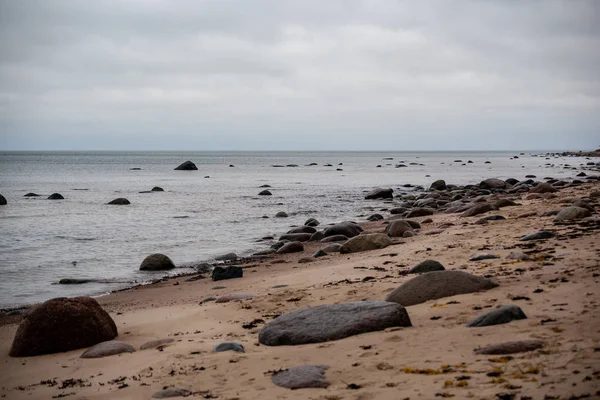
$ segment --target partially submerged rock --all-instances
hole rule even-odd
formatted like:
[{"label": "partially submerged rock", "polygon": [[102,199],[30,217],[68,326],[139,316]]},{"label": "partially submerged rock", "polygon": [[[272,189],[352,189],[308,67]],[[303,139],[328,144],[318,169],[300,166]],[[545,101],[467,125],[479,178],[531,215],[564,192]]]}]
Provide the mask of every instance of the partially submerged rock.
[{"label": "partially submerged rock", "polygon": [[65,198],[59,193],[52,193],[48,198],[48,200],[61,200]]},{"label": "partially submerged rock", "polygon": [[176,267],[175,266],[171,259],[167,256],[163,254],[158,253],[154,253],[146,257],[142,262],[139,269],[143,271],[155,271],[170,270]]},{"label": "partially submerged rock", "polygon": [[197,166],[192,162],[188,160],[184,162],[174,169],[177,170],[198,170]]},{"label": "partially submerged rock", "polygon": [[85,351],[79,358],[100,358],[123,353],[131,353],[135,352],[134,347],[128,344],[116,341],[110,341],[103,342],[98,344]]},{"label": "partially submerged rock", "polygon": [[290,389],[315,388],[327,388],[329,384],[325,377],[325,371],[330,367],[323,365],[304,365],[276,372],[272,376],[272,382],[278,386]]},{"label": "partially submerged rock", "polygon": [[107,203],[110,205],[129,205],[130,203],[128,199],[124,198],[117,198]]},{"label": "partially submerged rock", "polygon": [[513,305],[506,305],[479,316],[472,321],[466,326],[471,327],[481,327],[508,323],[514,320],[526,319],[527,317],[520,307]]},{"label": "partially submerged rock", "polygon": [[349,221],[345,221],[340,223],[336,224],[325,229],[324,232],[325,237],[337,235],[343,235],[350,238],[359,235],[363,231],[362,227],[354,222]]},{"label": "partially submerged rock", "polygon": [[372,191],[365,196],[365,199],[369,200],[370,199],[392,199],[393,197],[393,189],[389,188],[385,189],[381,188],[377,188]]},{"label": "partially submerged rock", "polygon": [[238,278],[243,278],[243,268],[236,266],[230,266],[228,267],[215,267],[212,272],[211,275],[212,280],[215,281],[231,279]]}]

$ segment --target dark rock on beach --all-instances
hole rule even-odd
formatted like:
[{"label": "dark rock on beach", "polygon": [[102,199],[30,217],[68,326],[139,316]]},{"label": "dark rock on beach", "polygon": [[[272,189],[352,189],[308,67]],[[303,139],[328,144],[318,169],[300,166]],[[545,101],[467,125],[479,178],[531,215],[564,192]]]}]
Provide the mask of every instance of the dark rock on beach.
[{"label": "dark rock on beach", "polygon": [[49,300],[32,309],[25,315],[16,332],[9,354],[14,357],[22,357],[63,352],[95,345],[102,342],[114,339],[118,334],[116,325],[107,312],[103,310],[96,300],[89,297],[76,297],[74,298],[57,298]]},{"label": "dark rock on beach", "polygon": [[194,163],[188,160],[184,162],[174,169],[177,170],[198,170],[198,169]]},{"label": "dark rock on beach", "polygon": [[572,206],[561,209],[554,219],[554,222],[557,223],[568,221],[577,220],[585,218],[591,216],[591,212],[585,208],[575,206]]},{"label": "dark rock on beach", "polygon": [[404,233],[409,231],[412,232],[413,228],[408,221],[404,220],[396,220],[390,222],[387,226],[385,230],[386,234],[391,237],[403,237]]},{"label": "dark rock on beach", "polygon": [[213,352],[220,352],[231,351],[243,353],[245,352],[244,346],[242,344],[235,342],[223,342],[219,344],[214,348]]},{"label": "dark rock on beach", "polygon": [[58,193],[53,193],[46,199],[51,200],[61,200],[65,198],[60,194]]},{"label": "dark rock on beach", "polygon": [[123,353],[131,353],[135,352],[134,347],[128,344],[116,341],[106,341],[98,344],[85,351],[79,358],[100,358]]},{"label": "dark rock on beach", "polygon": [[304,365],[300,366],[275,372],[272,376],[271,380],[275,385],[286,388],[291,389],[316,388],[327,388],[329,384],[325,377],[324,373],[330,367],[323,365]]},{"label": "dark rock on beach", "polygon": [[504,181],[500,179],[494,178],[490,178],[484,180],[480,182],[479,187],[483,189],[505,189],[507,185],[508,184]]},{"label": "dark rock on beach", "polygon": [[303,252],[304,250],[304,246],[301,242],[297,241],[293,241],[291,242],[285,243],[284,245],[280,247],[277,251],[278,254],[283,254],[299,252]]},{"label": "dark rock on beach", "polygon": [[353,222],[349,221],[346,221],[336,224],[325,229],[324,232],[325,237],[336,235],[344,235],[347,237],[353,237],[359,235],[363,230],[361,226]]},{"label": "dark rock on beach", "polygon": [[555,233],[551,231],[547,231],[544,230],[540,231],[523,236],[520,239],[520,241],[525,241],[538,240],[547,239],[555,237]]},{"label": "dark rock on beach", "polygon": [[519,320],[527,318],[521,308],[515,305],[506,305],[494,310],[479,316],[468,324],[466,325],[469,327],[481,327],[508,323],[514,320]]},{"label": "dark rock on beach", "polygon": [[110,205],[129,205],[130,203],[128,199],[124,198],[118,198],[113,200],[108,203]]},{"label": "dark rock on beach", "polygon": [[211,279],[214,281],[224,280],[238,278],[243,278],[243,270],[241,267],[235,266],[222,267],[216,266],[213,270],[211,274]]},{"label": "dark rock on beach", "polygon": [[438,180],[434,182],[433,182],[430,187],[430,190],[434,190],[441,191],[446,190],[447,186],[445,181],[443,180]]},{"label": "dark rock on beach", "polygon": [[416,208],[412,210],[406,215],[406,218],[413,218],[432,215],[434,214],[434,210],[429,208]]},{"label": "dark rock on beach", "polygon": [[384,248],[392,244],[391,239],[385,234],[377,233],[372,234],[364,234],[353,237],[343,244],[339,252],[343,254],[359,252],[380,249]]},{"label": "dark rock on beach", "polygon": [[392,199],[393,197],[393,189],[389,188],[385,189],[381,188],[377,188],[372,191],[365,196],[366,201],[367,200],[372,199]]},{"label": "dark rock on beach", "polygon": [[169,270],[175,268],[175,266],[171,259],[167,256],[159,253],[155,253],[148,256],[143,260],[141,264],[139,269],[143,271],[156,271]]},{"label": "dark rock on beach", "polygon": [[412,268],[407,272],[410,274],[419,274],[431,272],[436,271],[440,271],[445,270],[444,266],[439,262],[435,260],[425,260]]},{"label": "dark rock on beach", "polygon": [[377,331],[396,326],[405,327],[412,326],[410,319],[404,307],[394,303],[375,301],[361,301],[348,303],[324,305],[292,311],[282,315],[270,322],[260,331],[259,338],[260,343],[268,346],[295,345],[326,342],[368,332]]}]

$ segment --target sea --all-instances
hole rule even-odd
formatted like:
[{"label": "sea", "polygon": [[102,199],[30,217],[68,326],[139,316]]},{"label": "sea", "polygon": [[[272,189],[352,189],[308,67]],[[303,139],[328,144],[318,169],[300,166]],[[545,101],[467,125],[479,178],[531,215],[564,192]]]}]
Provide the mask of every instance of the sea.
[{"label": "sea", "polygon": [[[397,194],[421,190],[403,185],[427,187],[435,180],[442,179],[454,184],[473,184],[490,177],[525,179],[525,175],[532,174],[541,177],[572,178],[578,172],[562,167],[573,159],[547,158],[534,152],[216,152],[184,151],[135,152],[0,152],[0,192],[9,202],[0,208],[0,308],[5,309],[40,302],[59,296],[99,295],[173,274],[191,271],[190,266],[229,252],[244,256],[269,247],[269,243],[258,241],[263,237],[280,235],[311,217],[319,220],[323,225],[350,219],[360,221],[384,204],[380,201],[364,200],[365,192],[377,187],[392,187]],[[139,267],[142,260],[151,253],[167,254],[179,268],[168,272],[140,272]],[[78,285],[57,284],[63,278],[89,279],[102,281]],[[173,169],[187,159],[196,164],[198,171],[179,171]],[[125,197],[132,203],[126,206],[108,205],[109,200]],[[258,196],[262,185],[271,185],[272,196]],[[52,193],[60,193],[65,200],[47,200]],[[288,214],[288,218],[274,218],[280,210]],[[162,192],[147,192],[156,186],[163,188]],[[41,195],[37,197],[23,197],[30,192]]]}]

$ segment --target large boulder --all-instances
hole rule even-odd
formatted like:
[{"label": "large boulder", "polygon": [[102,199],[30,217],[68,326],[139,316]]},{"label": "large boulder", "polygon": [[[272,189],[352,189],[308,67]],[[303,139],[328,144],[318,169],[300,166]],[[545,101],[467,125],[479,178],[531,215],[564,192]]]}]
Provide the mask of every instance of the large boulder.
[{"label": "large boulder", "polygon": [[106,341],[114,339],[118,334],[117,327],[112,319],[93,298],[87,297],[63,298],[49,300],[34,308],[25,315],[16,332],[9,354],[14,357],[32,356],[62,352],[88,347]]},{"label": "large boulder", "polygon": [[561,209],[554,219],[554,222],[557,223],[568,221],[577,220],[585,218],[591,216],[591,212],[585,208],[575,206],[572,206]]},{"label": "large boulder", "polygon": [[198,170],[198,169],[194,163],[188,160],[184,162],[174,169],[177,170]]},{"label": "large boulder", "polygon": [[6,205],[7,203],[7,202],[6,198],[2,195],[0,193],[0,205]]},{"label": "large boulder", "polygon": [[167,256],[159,253],[155,253],[148,256],[143,260],[139,268],[140,270],[147,271],[156,271],[169,270],[175,268],[175,266],[171,259]]},{"label": "large boulder", "polygon": [[347,237],[353,237],[359,235],[363,230],[361,226],[353,222],[349,221],[345,221],[328,227],[323,231],[325,237],[336,235],[344,235]]},{"label": "large boulder", "polygon": [[407,272],[410,274],[418,274],[445,270],[444,266],[440,262],[433,260],[428,259],[418,264],[412,268]]},{"label": "large boulder", "polygon": [[407,327],[412,325],[406,309],[398,304],[378,301],[362,301],[348,303],[324,305],[292,311],[276,318],[265,326],[259,333],[259,343],[270,346],[295,345],[326,342],[368,332],[377,331],[396,326]]},{"label": "large boulder", "polygon": [[481,202],[483,203],[478,203],[471,207],[459,215],[462,217],[470,217],[482,214],[496,209],[492,204],[485,202]]},{"label": "large boulder", "polygon": [[392,199],[393,197],[393,189],[389,188],[385,189],[381,188],[377,188],[372,191],[365,196],[365,199],[369,200],[370,199]]},{"label": "large boulder", "polygon": [[385,230],[386,234],[391,237],[403,237],[404,233],[408,231],[412,232],[413,228],[408,221],[404,220],[395,220],[390,222],[387,226]]},{"label": "large boulder", "polygon": [[503,189],[507,187],[507,183],[504,181],[500,179],[494,178],[490,178],[484,180],[480,182],[479,187],[483,189]]},{"label": "large boulder", "polygon": [[440,191],[442,190],[446,190],[447,186],[446,187],[446,182],[443,180],[437,180],[431,184],[430,189],[431,190],[436,190]]},{"label": "large boulder", "polygon": [[422,303],[431,300],[462,294],[470,293],[487,290],[497,287],[498,283],[493,280],[472,275],[462,271],[446,270],[426,273],[418,276],[402,284],[386,296],[385,301],[394,302],[405,306],[409,306]]},{"label": "large boulder", "polygon": [[350,239],[341,246],[340,252],[341,254],[359,252],[380,249],[384,248],[392,244],[391,239],[386,234],[376,233],[374,234],[365,234],[356,236]]},{"label": "large boulder", "polygon": [[508,323],[514,320],[526,319],[527,317],[524,313],[521,308],[515,305],[506,305],[484,314],[476,318],[467,325],[469,327],[481,327]]},{"label": "large boulder", "polygon": [[106,341],[95,345],[84,352],[79,358],[100,358],[123,353],[131,353],[135,352],[135,348],[128,344],[116,341],[110,340],[112,341]]}]

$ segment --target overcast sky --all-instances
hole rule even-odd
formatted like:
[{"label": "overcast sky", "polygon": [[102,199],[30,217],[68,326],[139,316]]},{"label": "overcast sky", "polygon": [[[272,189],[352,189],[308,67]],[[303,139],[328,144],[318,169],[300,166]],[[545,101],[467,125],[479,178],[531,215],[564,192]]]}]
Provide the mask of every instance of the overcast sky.
[{"label": "overcast sky", "polygon": [[600,147],[600,1],[464,1],[242,0],[238,1],[164,0],[0,0],[0,149],[117,149],[214,150],[298,149],[335,150],[584,149]]}]

